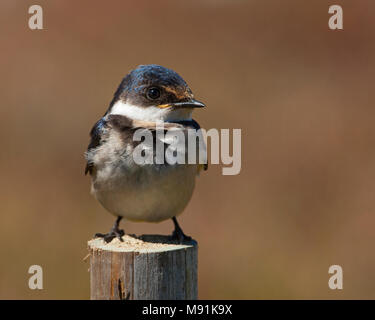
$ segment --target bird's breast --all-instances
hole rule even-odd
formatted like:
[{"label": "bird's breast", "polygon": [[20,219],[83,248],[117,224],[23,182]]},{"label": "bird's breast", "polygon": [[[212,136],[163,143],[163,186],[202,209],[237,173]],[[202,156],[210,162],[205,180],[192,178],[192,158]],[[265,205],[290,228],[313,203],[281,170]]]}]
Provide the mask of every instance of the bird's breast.
[{"label": "bird's breast", "polygon": [[92,177],[92,192],[101,204],[109,211],[115,215],[119,215],[131,220],[156,222],[168,219],[181,213],[191,198],[195,184],[195,180],[198,166],[189,164],[148,164],[140,165],[135,162],[133,156],[135,145],[122,137],[115,131],[110,134],[102,145],[96,149],[92,157],[96,169]]}]

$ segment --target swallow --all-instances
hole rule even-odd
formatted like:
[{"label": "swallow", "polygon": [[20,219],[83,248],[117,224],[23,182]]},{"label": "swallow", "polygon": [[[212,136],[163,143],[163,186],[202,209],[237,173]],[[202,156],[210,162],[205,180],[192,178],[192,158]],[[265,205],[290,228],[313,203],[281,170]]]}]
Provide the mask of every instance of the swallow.
[{"label": "swallow", "polygon": [[207,170],[207,163],[189,163],[182,164],[178,163],[170,164],[166,161],[161,164],[155,162],[139,164],[134,160],[134,153],[140,142],[133,138],[137,130],[148,130],[153,134],[152,144],[149,148],[154,148],[157,142],[162,142],[167,147],[168,141],[159,141],[156,132],[156,125],[162,123],[165,130],[178,129],[186,134],[188,129],[200,130],[200,126],[192,117],[193,110],[197,108],[204,108],[205,104],[195,99],[191,90],[182,77],[174,71],[159,65],[139,65],[124,77],[116,91],[105,114],[93,127],[90,133],[91,138],[85,156],[87,162],[85,172],[91,176],[91,192],[103,207],[117,218],[109,233],[98,233],[94,236],[102,238],[108,243],[117,237],[121,242],[125,233],[119,226],[122,219],[140,222],[159,222],[172,219],[174,228],[171,238],[181,243],[192,239],[183,233],[176,217],[181,214],[191,198],[195,187],[195,181],[201,170]]}]

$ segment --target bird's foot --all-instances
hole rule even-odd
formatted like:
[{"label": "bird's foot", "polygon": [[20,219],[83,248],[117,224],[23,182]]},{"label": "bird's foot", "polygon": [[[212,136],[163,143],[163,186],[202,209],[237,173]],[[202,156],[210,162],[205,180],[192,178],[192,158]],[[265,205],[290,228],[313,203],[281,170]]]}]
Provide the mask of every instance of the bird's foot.
[{"label": "bird's foot", "polygon": [[106,234],[98,233],[96,233],[94,237],[97,238],[103,238],[103,240],[107,243],[111,242],[114,238],[116,238],[123,242],[122,236],[126,235],[125,234],[124,230],[116,229],[118,230],[112,230]]},{"label": "bird's foot", "polygon": [[192,238],[184,234],[183,230],[182,230],[177,221],[176,217],[173,217],[172,220],[174,224],[174,230],[172,234],[169,238],[173,241],[176,241],[181,244],[185,242],[189,242],[192,241]]},{"label": "bird's foot", "polygon": [[109,233],[105,234],[100,233],[96,233],[94,237],[97,238],[103,238],[103,240],[107,243],[111,242],[114,238],[118,238],[122,243],[123,241],[122,236],[126,235],[125,234],[124,230],[119,229],[119,225],[122,218],[121,216],[118,216],[114,224]]},{"label": "bird's foot", "polygon": [[184,234],[181,229],[177,230],[179,229],[173,231],[172,235],[169,236],[170,240],[175,241],[176,241],[181,244],[185,242],[193,241],[191,237]]}]

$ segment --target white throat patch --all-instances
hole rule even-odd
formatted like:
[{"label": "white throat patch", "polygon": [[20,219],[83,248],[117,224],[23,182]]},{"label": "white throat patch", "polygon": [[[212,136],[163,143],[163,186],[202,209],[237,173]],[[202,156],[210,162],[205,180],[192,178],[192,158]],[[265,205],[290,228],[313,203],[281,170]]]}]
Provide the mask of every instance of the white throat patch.
[{"label": "white throat patch", "polygon": [[124,101],[118,100],[112,107],[110,114],[117,115],[122,115],[134,120],[147,121],[176,121],[191,120],[192,114],[192,109],[184,108],[179,109],[169,108],[158,108],[157,106],[141,107],[123,102]]}]

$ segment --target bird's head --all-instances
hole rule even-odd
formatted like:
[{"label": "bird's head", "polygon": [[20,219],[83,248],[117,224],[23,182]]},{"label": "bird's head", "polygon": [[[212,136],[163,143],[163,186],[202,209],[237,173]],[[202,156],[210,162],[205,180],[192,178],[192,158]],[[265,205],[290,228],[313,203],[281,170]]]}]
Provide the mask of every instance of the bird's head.
[{"label": "bird's head", "polygon": [[151,121],[175,121],[190,120],[192,112],[194,108],[201,108],[206,105],[194,99],[193,93],[182,77],[172,70],[158,65],[141,65],[129,73],[122,81],[116,92],[108,110],[106,114],[120,114],[136,120]]}]

